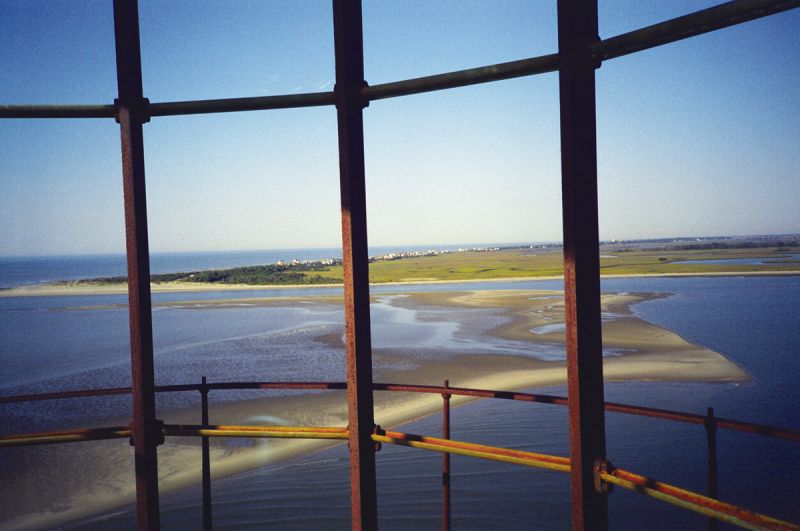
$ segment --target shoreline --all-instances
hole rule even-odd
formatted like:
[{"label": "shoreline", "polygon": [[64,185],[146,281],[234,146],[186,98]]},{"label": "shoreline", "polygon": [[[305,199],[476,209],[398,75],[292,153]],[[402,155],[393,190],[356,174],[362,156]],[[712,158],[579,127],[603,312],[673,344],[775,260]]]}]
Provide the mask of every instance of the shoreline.
[{"label": "shoreline", "polygon": [[[60,449],[52,446],[35,447],[36,456],[52,464],[58,463],[58,475],[75,473],[90,484],[71,484],[66,499],[49,500],[43,510],[18,516],[1,523],[9,529],[42,529],[89,521],[102,515],[130,507],[135,503],[135,489],[131,481],[132,449],[118,441],[94,441],[92,450],[86,453],[79,442]],[[243,448],[212,437],[211,442],[212,482],[260,467],[307,457],[333,446],[346,444],[342,441],[290,439],[258,439]],[[276,420],[294,420],[298,415],[310,425],[314,419],[326,419],[328,426],[346,426],[346,398],[343,391],[330,391],[325,393],[250,400],[243,403],[225,403],[209,409],[212,417],[225,418],[227,412],[233,410],[264,413],[266,403],[271,417]],[[201,481],[199,441],[175,437],[158,448],[160,494],[167,494],[198,485]],[[385,393],[375,395],[375,423],[387,429],[395,429],[399,426],[441,412],[441,397],[436,394],[417,394],[409,399],[403,396],[408,393]],[[677,382],[715,384],[735,383],[741,380],[721,379],[695,374],[690,378],[675,375],[670,360],[605,364],[606,382]],[[566,367],[540,367],[527,378],[520,376],[521,369],[506,371],[467,380],[456,380],[454,386],[515,391],[528,391],[566,383]],[[175,411],[163,416],[167,423],[197,423],[197,411]],[[451,410],[482,399],[463,396],[452,396]],[[91,478],[86,472],[96,466]],[[305,414],[311,408],[316,409],[312,415]],[[53,479],[54,485],[65,482]],[[659,374],[653,378],[654,368]],[[255,424],[269,424],[263,420]]]},{"label": "shoreline", "polygon": [[[83,520],[131,505],[135,499],[131,467],[131,447],[118,441],[100,442],[26,448],[27,462],[49,463],[34,469],[25,467],[6,478],[7,495],[23,494],[32,474],[42,491],[35,507],[2,523],[11,528],[49,527]],[[645,294],[604,294],[602,311],[616,314],[614,319],[603,323],[604,345],[621,351],[604,357],[605,381],[664,381],[710,383],[733,383],[750,381],[749,375],[725,356],[690,342],[668,330],[642,320],[633,313],[630,306],[653,297]],[[447,378],[452,386],[517,391],[566,383],[566,361],[549,361],[516,355],[484,353],[443,355],[442,349],[422,348],[412,360],[402,348],[389,347],[373,351],[378,367],[374,380],[439,386]],[[447,307],[501,309],[510,321],[484,333],[498,339],[525,339],[533,343],[554,344],[563,348],[563,335],[556,331],[534,334],[530,330],[544,323],[553,324],[564,307],[562,292],[550,290],[484,290],[443,292],[410,292],[391,301],[406,308]],[[211,404],[210,420],[233,424],[346,426],[347,421],[346,398],[344,390],[262,397],[244,401]],[[340,442],[312,440],[212,439],[212,477],[216,479],[315,452]],[[159,450],[160,485],[164,494],[200,483],[199,439],[172,437]],[[376,392],[375,397],[375,423],[389,428],[440,412],[441,396],[434,394]],[[164,412],[161,418],[168,423],[196,423],[199,414],[197,406]],[[317,335],[316,340],[341,349],[341,334]],[[127,423],[127,418],[95,419],[94,425]],[[450,405],[454,408],[478,399],[454,396]],[[22,498],[8,507],[25,506],[28,501]],[[55,491],[48,485],[59,485]]]},{"label": "shoreline", "polygon": [[[0,298],[24,297],[69,296],[92,295],[119,295],[128,293],[127,284],[47,284],[27,285],[0,289]],[[170,282],[166,283],[151,283],[151,293],[205,292],[226,291],[268,291],[325,288],[340,288],[344,285],[340,283],[326,284],[301,284],[265,285],[206,283]],[[789,271],[754,271],[693,273],[640,273],[601,275],[600,279],[627,278],[711,277],[780,276],[800,276],[800,269]],[[549,276],[489,278],[438,280],[409,280],[388,282],[370,283],[370,287],[422,285],[460,284],[482,282],[507,282],[563,280],[563,275],[551,275]]]}]

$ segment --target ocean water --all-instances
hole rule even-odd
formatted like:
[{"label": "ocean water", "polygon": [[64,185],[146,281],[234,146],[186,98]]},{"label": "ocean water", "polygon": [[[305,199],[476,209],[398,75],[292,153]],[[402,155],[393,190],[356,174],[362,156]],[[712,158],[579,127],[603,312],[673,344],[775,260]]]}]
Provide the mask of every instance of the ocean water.
[{"label": "ocean water", "polygon": [[[657,382],[607,383],[606,400],[701,413],[713,405],[718,416],[800,429],[797,411],[800,400],[800,277],[697,277],[617,279],[603,280],[604,292],[666,292],[674,295],[634,306],[637,315],[729,357],[749,372],[754,380],[745,384],[692,384]],[[154,295],[154,301],[242,299],[227,307],[157,307],[153,315],[158,383],[195,382],[204,374],[212,380],[344,379],[342,355],[311,339],[322,331],[340,330],[342,318],[340,309],[322,304],[288,308],[249,306],[246,297],[341,293],[341,289],[311,288],[299,290]],[[4,368],[0,395],[129,384],[128,323],[124,296],[0,298],[0,362]],[[215,528],[349,529],[349,501],[346,451],[340,447],[213,482]],[[568,475],[453,456],[453,529],[570,529]],[[795,444],[719,430],[720,498],[790,521],[800,521],[799,447]],[[615,465],[701,492],[705,489],[705,435],[704,428],[617,414],[607,414],[608,456]],[[452,411],[453,438],[562,455],[568,454],[565,407],[485,400]],[[437,529],[440,524],[440,455],[386,445],[378,455],[380,526],[385,529]],[[558,356],[558,351],[525,352],[521,345],[484,338],[479,322],[457,331],[445,315],[413,315],[381,301],[372,309],[376,349],[420,343],[430,348],[483,351],[487,349],[519,355]],[[3,433],[55,428],[80,422],[89,410],[98,417],[112,417],[130,409],[127,396],[101,400],[49,402],[0,408]],[[609,496],[612,529],[705,529],[705,519],[628,491],[618,490]],[[162,495],[162,523],[168,529],[200,528],[200,488]],[[561,289],[560,281],[522,281],[419,286],[385,286],[373,288],[387,300],[409,290],[514,289]],[[135,529],[134,510],[129,508],[75,525],[80,529]],[[406,432],[438,435],[441,420],[435,416],[402,427]],[[172,395],[159,399],[159,408],[173,409],[197,398]],[[238,400],[251,395],[231,393],[213,400]],[[535,391],[565,395],[563,386]]]},{"label": "ocean water", "polygon": [[[127,275],[126,254],[100,254],[92,255],[21,257],[0,257],[0,289],[55,281],[120,276]],[[217,269],[270,264],[280,261],[289,262],[293,260],[318,260],[342,257],[341,248],[306,248],[250,251],[151,253],[150,258],[151,273],[155,274]],[[368,250],[371,256],[404,251],[409,252],[430,250],[456,250],[461,248],[494,247],[498,244],[450,244],[427,246],[373,246]]]},{"label": "ocean water", "polygon": [[[749,371],[754,380],[746,384],[692,384],[661,382],[607,383],[606,400],[705,414],[707,406],[713,406],[718,416],[800,429],[797,407],[800,402],[800,386],[796,385],[800,372],[798,323],[800,278],[743,277],[737,278],[615,279],[602,283],[605,291],[657,291],[675,293],[670,297],[636,305],[636,312],[647,320],[670,328],[690,340],[723,353]],[[267,467],[214,482],[215,527],[257,529],[269,524],[281,529],[349,529],[349,503],[347,487],[347,457],[344,448],[336,448],[303,460]],[[453,456],[452,496],[454,529],[570,529],[569,485],[567,475]],[[718,434],[719,487],[721,499],[791,521],[800,521],[798,471],[800,467],[800,448],[794,443],[720,430]],[[700,492],[706,490],[706,444],[704,428],[618,414],[607,414],[608,456],[617,466]],[[566,456],[568,446],[567,413],[563,407],[486,400],[452,411],[453,438]],[[440,457],[432,453],[385,446],[378,455],[379,518],[382,529],[436,529],[440,527]],[[706,529],[705,518],[637,494],[618,489],[609,498],[611,529]],[[199,488],[164,497],[163,521],[167,527],[198,521]],[[408,433],[439,434],[441,420],[436,416],[403,426]],[[131,510],[92,524],[110,528],[132,522]],[[502,287],[543,288],[542,283],[530,282]],[[563,386],[534,391],[565,395]]]}]

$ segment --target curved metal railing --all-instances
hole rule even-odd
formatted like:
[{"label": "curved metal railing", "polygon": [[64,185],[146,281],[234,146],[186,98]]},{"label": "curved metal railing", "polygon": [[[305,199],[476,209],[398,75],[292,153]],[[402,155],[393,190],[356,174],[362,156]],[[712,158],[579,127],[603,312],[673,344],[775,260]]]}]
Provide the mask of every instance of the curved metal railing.
[{"label": "curved metal railing", "polygon": [[[349,435],[346,427],[297,426],[245,426],[213,425],[207,423],[208,411],[207,395],[210,390],[243,390],[252,389],[275,390],[345,390],[345,382],[230,382],[208,383],[204,379],[203,383],[156,386],[156,392],[185,392],[196,391],[201,392],[204,424],[195,425],[160,425],[161,437],[203,437],[203,464],[204,494],[204,506],[210,503],[210,462],[207,456],[209,437],[289,438],[335,440],[347,440]],[[613,485],[640,493],[703,515],[749,529],[775,529],[800,530],[800,526],[768,516],[694,492],[614,467],[607,461],[597,462],[594,471],[597,488],[609,492]],[[448,426],[444,438],[383,430],[377,425],[371,439],[377,443],[392,444],[439,452],[447,456],[454,454],[561,472],[570,472],[570,459],[566,457],[451,440]],[[800,431],[715,417],[668,410],[608,402],[604,405],[606,411],[706,426],[709,434],[719,428],[800,442]],[[377,391],[441,394],[444,402],[443,413],[449,426],[449,400],[451,396],[460,396],[567,405],[567,397],[541,394],[456,387],[450,387],[446,381],[444,386],[374,383],[372,388]],[[0,448],[123,438],[131,437],[130,426],[87,428],[0,436]],[[131,389],[122,387],[0,397],[0,404],[131,394]],[[715,455],[717,449],[709,447],[709,455]],[[445,470],[449,476],[449,460]]]}]

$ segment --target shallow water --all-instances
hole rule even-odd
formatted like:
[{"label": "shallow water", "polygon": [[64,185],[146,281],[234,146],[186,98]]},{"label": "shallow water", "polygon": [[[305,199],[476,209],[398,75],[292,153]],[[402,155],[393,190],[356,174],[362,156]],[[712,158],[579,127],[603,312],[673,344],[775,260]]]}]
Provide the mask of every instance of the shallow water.
[{"label": "shallow water", "polygon": [[[800,277],[744,277],[740,278],[651,278],[603,280],[605,292],[668,292],[676,295],[636,305],[636,314],[735,360],[755,378],[749,384],[687,384],[658,382],[609,384],[605,387],[608,400],[701,413],[711,404],[719,416],[800,429],[796,412],[800,399],[800,348]],[[341,330],[342,314],[338,308],[313,305],[308,308],[235,307],[225,308],[163,308],[154,313],[157,376],[160,383],[198,381],[203,374],[215,379],[343,379],[342,351],[313,338],[321,332]],[[124,296],[0,299],[0,328],[3,332],[4,394],[129,384],[126,309],[54,311],[61,307],[116,303]],[[214,482],[216,527],[262,528],[270,522],[287,529],[348,528],[347,462],[342,447],[305,458],[264,468]],[[569,529],[568,476],[457,457],[453,459],[454,529]],[[720,493],[723,499],[794,521],[800,520],[800,488],[796,480],[800,451],[795,445],[742,434],[719,432]],[[616,465],[703,492],[705,485],[705,432],[698,427],[609,413],[607,422],[609,456]],[[519,354],[520,344],[483,336],[482,331],[496,325],[498,316],[489,312],[472,322],[462,309],[412,310],[390,305],[392,295],[405,291],[433,289],[429,286],[384,286],[374,292],[388,294],[373,312],[373,337],[376,348],[397,347],[418,341],[430,347],[456,351],[492,349]],[[565,408],[486,400],[453,411],[453,438],[564,455],[567,447]],[[381,527],[388,529],[431,529],[439,527],[438,455],[409,449],[385,447],[378,455]],[[622,490],[610,496],[613,529],[670,529],[703,527],[704,519]],[[4,426],[42,427],[79,421],[89,410],[92,415],[111,416],[130,410],[127,396],[83,404],[80,410],[65,401],[12,409],[0,406]],[[165,528],[199,527],[199,488],[161,496]],[[528,281],[441,285],[435,289],[559,289],[561,283]],[[90,528],[132,528],[134,515],[131,510],[80,525]],[[409,432],[438,434],[440,419],[433,417],[404,427]],[[181,406],[179,394],[159,399],[160,409]],[[248,297],[253,292],[233,292],[223,296],[208,293],[208,298]],[[171,300],[187,294],[169,294],[161,300]],[[563,387],[542,391],[563,395]],[[772,464],[769,473],[764,473],[763,462]],[[311,289],[307,293],[337,292]],[[207,295],[191,294],[193,300]]]},{"label": "shallow water", "polygon": [[788,261],[796,261],[800,260],[800,254],[788,254],[779,257],[761,258],[747,258],[725,259],[693,260],[676,261],[671,263],[678,264],[717,264],[740,265],[760,265],[779,264]]}]

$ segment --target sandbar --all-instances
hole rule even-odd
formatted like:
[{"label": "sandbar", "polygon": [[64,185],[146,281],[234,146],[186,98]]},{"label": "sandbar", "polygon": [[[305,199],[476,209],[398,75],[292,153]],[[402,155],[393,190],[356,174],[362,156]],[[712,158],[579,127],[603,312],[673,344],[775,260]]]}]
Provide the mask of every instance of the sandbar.
[{"label": "sandbar", "polygon": [[[4,477],[0,507],[3,529],[46,528],[100,514],[131,504],[135,498],[132,464],[132,450],[126,439],[13,449]],[[746,382],[750,377],[742,368],[718,353],[691,343],[673,332],[639,319],[631,310],[632,305],[664,294],[627,293],[602,295],[604,350],[604,373],[606,381],[639,380],[670,380],[688,382]],[[374,381],[439,385],[447,378],[452,386],[502,390],[522,390],[562,384],[567,380],[565,362],[494,353],[443,356],[434,349],[420,350],[411,362],[401,349],[374,349],[375,366],[385,367],[375,372]],[[391,303],[410,308],[455,308],[503,313],[502,323],[487,332],[493,337],[563,346],[563,292],[539,290],[483,290],[443,292],[409,292],[400,297],[393,293]],[[237,424],[347,426],[346,394],[343,390],[264,397],[244,402],[212,404],[210,415],[212,423]],[[212,439],[212,474],[218,478],[318,450],[337,443],[309,440]],[[162,493],[177,490],[200,482],[200,455],[198,439],[173,437],[159,448],[159,482]],[[385,429],[441,411],[440,395],[379,392],[375,394],[375,421]],[[311,301],[322,304],[341,304],[341,297],[289,298],[235,299],[258,305],[288,305]],[[199,411],[194,408],[163,413],[161,418],[168,423],[198,423]],[[327,334],[316,339],[343,350],[341,334]],[[127,418],[110,418],[88,422],[95,426],[127,425]],[[230,304],[230,301],[204,301],[203,307]],[[454,408],[471,400],[464,397],[453,397]],[[192,300],[178,304],[192,306]]]}]

